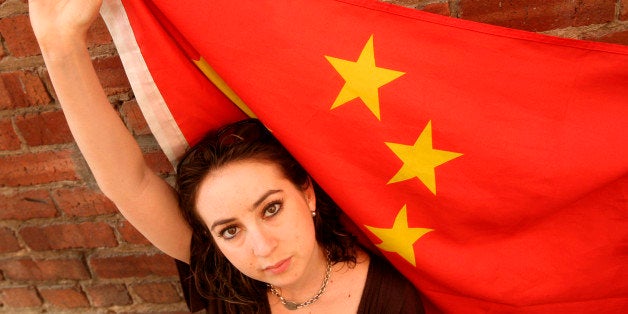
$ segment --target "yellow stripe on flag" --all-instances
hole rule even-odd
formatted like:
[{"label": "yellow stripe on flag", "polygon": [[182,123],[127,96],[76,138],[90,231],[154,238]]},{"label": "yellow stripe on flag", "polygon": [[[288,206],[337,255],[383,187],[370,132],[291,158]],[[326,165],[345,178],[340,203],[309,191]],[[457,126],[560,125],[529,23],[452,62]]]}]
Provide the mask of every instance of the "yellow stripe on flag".
[{"label": "yellow stripe on flag", "polygon": [[227,84],[218,74],[206,61],[201,55],[200,60],[192,60],[196,65],[213,84],[222,92],[241,110],[248,116],[251,118],[258,118],[253,112],[243,101]]}]

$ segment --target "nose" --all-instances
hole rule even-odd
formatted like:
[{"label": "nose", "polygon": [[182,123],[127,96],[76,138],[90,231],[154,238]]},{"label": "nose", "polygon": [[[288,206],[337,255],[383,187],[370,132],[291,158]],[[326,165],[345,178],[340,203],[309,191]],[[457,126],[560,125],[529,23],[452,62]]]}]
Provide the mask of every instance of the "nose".
[{"label": "nose", "polygon": [[250,241],[252,249],[254,255],[260,257],[265,257],[270,255],[273,251],[277,245],[277,239],[269,231],[262,228],[257,228],[253,230],[249,230]]}]

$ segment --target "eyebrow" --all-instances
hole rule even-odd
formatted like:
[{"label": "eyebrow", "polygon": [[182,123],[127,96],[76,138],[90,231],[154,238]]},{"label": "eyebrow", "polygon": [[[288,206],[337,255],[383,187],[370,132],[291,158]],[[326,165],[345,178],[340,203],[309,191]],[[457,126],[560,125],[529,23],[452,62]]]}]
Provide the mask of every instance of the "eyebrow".
[{"label": "eyebrow", "polygon": [[232,222],[236,220],[235,218],[227,218],[229,219],[224,219],[215,221],[211,226],[210,229],[212,232],[216,226],[226,224]]},{"label": "eyebrow", "polygon": [[[266,192],[258,199],[258,200],[253,203],[252,209],[254,209],[258,207],[263,201],[271,195],[272,195],[276,193],[282,192],[282,190],[270,190]],[[210,230],[213,231],[215,227],[232,222],[236,220],[235,218],[229,218],[225,219],[221,219],[216,221],[210,226]]]},{"label": "eyebrow", "polygon": [[267,198],[271,195],[277,193],[282,192],[282,190],[269,190],[260,197],[253,205],[252,209],[256,208]]}]

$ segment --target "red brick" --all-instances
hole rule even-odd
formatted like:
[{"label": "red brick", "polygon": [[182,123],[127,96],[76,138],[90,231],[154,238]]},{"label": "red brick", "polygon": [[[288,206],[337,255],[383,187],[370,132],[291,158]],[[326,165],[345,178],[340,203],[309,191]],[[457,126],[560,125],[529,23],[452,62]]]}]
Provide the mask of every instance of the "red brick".
[{"label": "red brick", "polygon": [[72,248],[86,248],[109,247],[114,247],[118,244],[112,229],[107,223],[98,223],[86,222],[79,224],[65,224],[22,228],[19,233],[27,246],[36,251],[65,249]]},{"label": "red brick", "polygon": [[122,236],[123,240],[129,243],[134,244],[150,245],[151,243],[136,229],[127,221],[124,221],[119,223],[117,228],[119,232]]},{"label": "red brick", "polygon": [[45,105],[51,102],[51,98],[38,75],[28,72],[18,71],[16,72],[0,73],[0,110],[20,108],[25,107],[39,105]]},{"label": "red brick", "polygon": [[72,159],[72,151],[59,151],[35,153],[29,153],[20,155],[0,156],[0,186],[24,186],[70,180],[73,181],[79,179],[75,165]]},{"label": "red brick", "polygon": [[145,135],[152,134],[145,119],[136,101],[134,100],[132,101],[128,101],[123,104],[120,109],[121,114],[128,128],[136,135]]},{"label": "red brick", "polygon": [[444,3],[434,3],[425,5],[421,10],[428,12],[442,15],[446,16],[450,16],[452,14],[451,13],[448,1]]},{"label": "red brick", "polygon": [[93,306],[98,307],[106,307],[120,305],[127,305],[132,304],[132,300],[125,286],[121,284],[109,284],[105,285],[101,285],[86,287],[85,290],[89,297]]},{"label": "red brick", "polygon": [[73,142],[73,138],[62,111],[56,111],[54,112],[47,112],[27,114],[16,118],[16,124],[27,144],[31,146],[58,144]]},{"label": "red brick", "polygon": [[0,253],[5,253],[18,251],[22,248],[19,243],[12,230],[7,228],[0,228]]},{"label": "red brick", "polygon": [[48,191],[42,190],[34,190],[25,192],[6,194],[0,194],[0,219],[5,220],[11,219],[26,220],[36,218],[49,218],[57,216],[57,211],[49,195]]},{"label": "red brick", "polygon": [[102,257],[92,257],[89,262],[91,268],[96,275],[101,278],[117,278],[140,277],[144,277],[152,275],[163,276],[177,276],[177,271],[173,259],[163,254],[155,255],[138,255],[124,256]]},{"label": "red brick", "polygon": [[[146,311],[136,310],[132,312],[128,312],[122,311],[124,312],[119,312],[119,314],[190,314],[190,312],[188,311],[161,311],[157,312],[153,311]],[[203,313],[203,311],[199,312],[202,313]],[[183,306],[185,306],[184,303]]]},{"label": "red brick", "polygon": [[0,33],[5,40],[6,45],[10,53],[15,57],[23,57],[37,55],[41,53],[31,26],[30,25],[29,17],[25,15],[18,15],[20,16],[7,17],[0,20]]},{"label": "red brick", "polygon": [[90,27],[88,31],[87,38],[87,42],[89,47],[93,47],[99,45],[112,43],[112,38],[109,32],[103,19],[99,16],[96,20]]},{"label": "red brick", "polygon": [[37,307],[41,306],[42,302],[38,295],[36,290],[31,287],[20,287],[18,288],[7,288],[0,290],[0,303],[2,307],[11,308],[16,308]]},{"label": "red brick", "polygon": [[21,258],[23,259],[0,260],[0,267],[3,271],[4,276],[9,280],[34,280],[43,281],[47,280],[51,281],[67,279],[74,280],[88,279],[90,277],[84,264],[78,259],[65,259],[43,260],[36,260],[28,258]]},{"label": "red brick", "polygon": [[416,8],[421,5],[422,0],[385,0],[382,2],[389,2],[393,4],[394,4],[411,8]]},{"label": "red brick", "polygon": [[147,164],[153,171],[163,175],[168,174],[174,174],[174,168],[165,155],[162,151],[157,151],[153,152],[144,153],[144,158]]},{"label": "red brick", "polygon": [[116,56],[102,59],[96,59],[93,63],[98,75],[99,80],[107,95],[111,95],[130,91],[130,85],[123,68],[120,58]]},{"label": "red brick", "polygon": [[589,0],[575,1],[553,0],[518,0],[510,1],[488,0],[459,0],[460,18],[481,22],[531,31],[542,31],[573,26],[581,26],[593,24],[605,23],[613,20],[615,12],[615,2],[606,0]]},{"label": "red brick", "polygon": [[0,119],[0,150],[8,151],[9,150],[16,150],[20,148],[21,144],[19,139],[13,127],[12,123],[10,119]]},{"label": "red brick", "polygon": [[174,303],[182,300],[175,287],[171,283],[165,282],[163,283],[155,283],[137,284],[132,286],[133,290],[144,302],[151,303]]},{"label": "red brick", "polygon": [[621,0],[621,4],[619,18],[621,20],[628,20],[628,0]]},{"label": "red brick", "polygon": [[83,217],[107,214],[112,214],[118,212],[114,204],[103,194],[99,191],[92,190],[87,188],[79,187],[81,188],[65,188],[54,190],[53,197],[61,210],[69,216],[74,216]]},{"label": "red brick", "polygon": [[590,38],[590,39],[603,42],[613,43],[617,44],[628,45],[628,31],[622,31],[624,32],[620,32],[608,34],[602,37],[596,38]]},{"label": "red brick", "polygon": [[56,308],[80,308],[89,306],[89,302],[86,297],[84,293],[77,288],[60,288],[56,289],[40,289],[40,293],[44,300],[51,305]]}]

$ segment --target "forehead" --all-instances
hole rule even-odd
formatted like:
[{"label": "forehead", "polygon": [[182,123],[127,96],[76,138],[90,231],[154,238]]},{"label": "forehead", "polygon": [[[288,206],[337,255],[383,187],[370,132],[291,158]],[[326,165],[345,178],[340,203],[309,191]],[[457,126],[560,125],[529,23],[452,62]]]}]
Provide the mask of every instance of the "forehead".
[{"label": "forehead", "polygon": [[206,222],[210,219],[217,217],[223,217],[234,214],[238,211],[249,209],[263,194],[270,190],[286,190],[294,187],[276,164],[267,162],[246,160],[248,161],[243,161],[233,162],[211,172],[200,184],[197,196],[196,205],[200,215]]}]

